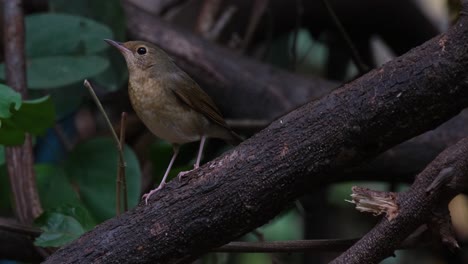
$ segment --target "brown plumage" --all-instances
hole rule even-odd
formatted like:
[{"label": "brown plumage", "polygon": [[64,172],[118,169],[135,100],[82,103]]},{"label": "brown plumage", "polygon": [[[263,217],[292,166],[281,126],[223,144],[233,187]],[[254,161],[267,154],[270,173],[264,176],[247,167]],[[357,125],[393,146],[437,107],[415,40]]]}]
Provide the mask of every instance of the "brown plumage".
[{"label": "brown plumage", "polygon": [[[144,195],[146,203],[153,193],[163,188],[168,174],[177,155],[181,144],[200,140],[200,147],[194,168],[198,169],[206,137],[220,138],[235,146],[243,140],[236,133],[231,130],[224,120],[219,110],[209,96],[200,88],[198,84],[179,68],[165,52],[153,44],[141,41],[132,41],[121,43],[110,40],[104,40],[116,48],[124,55],[129,72],[129,95],[134,110],[149,130],[157,136],[172,143],[174,150],[174,154],[159,187]],[[179,174],[180,179],[186,172]]]}]

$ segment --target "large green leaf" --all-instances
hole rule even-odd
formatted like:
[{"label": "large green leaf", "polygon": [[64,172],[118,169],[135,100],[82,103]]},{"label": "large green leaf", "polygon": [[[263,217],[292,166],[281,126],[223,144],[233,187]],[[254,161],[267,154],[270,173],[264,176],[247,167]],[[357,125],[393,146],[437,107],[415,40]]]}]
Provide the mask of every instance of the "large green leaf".
[{"label": "large green leaf", "polygon": [[[31,59],[28,64],[27,71],[28,87],[31,89],[49,89],[63,87],[70,84],[80,82],[84,79],[93,77],[105,71],[109,65],[108,60],[98,56],[85,56],[81,57],[65,56],[57,56],[53,57],[44,57]],[[0,64],[0,78],[4,80],[5,79],[4,70],[4,64]]]},{"label": "large green leaf", "polygon": [[14,126],[8,121],[10,120],[7,120],[3,122],[2,127],[0,127],[0,144],[2,145],[9,146],[13,146],[20,145],[24,142],[25,138],[25,131]]},{"label": "large green leaf", "polygon": [[73,205],[81,205],[78,196],[76,192],[73,188],[63,169],[55,165],[49,164],[38,164],[34,166],[36,174],[37,184],[39,192],[42,207],[46,210],[51,210],[68,204]]},{"label": "large green leaf", "polygon": [[45,211],[36,221],[36,224],[40,226],[43,232],[35,241],[36,245],[44,247],[59,247],[68,243],[77,238],[86,231],[90,230],[95,224],[95,222],[88,211],[81,202],[78,197],[63,169],[55,165],[49,164],[40,164],[35,166],[35,170],[37,179],[37,183],[41,201],[41,204]]},{"label": "large green leaf", "polygon": [[26,16],[26,49],[28,57],[39,57],[63,55],[86,55],[95,54],[107,48],[107,44],[102,41],[105,38],[113,38],[112,31],[106,26],[93,20],[84,17],[62,14],[45,13],[43,14],[37,14]]},{"label": "large green leaf", "polygon": [[115,35],[116,39],[123,39],[125,36],[125,18],[122,6],[120,0],[108,0],[104,1],[88,0],[75,1],[65,0],[49,0],[49,8],[52,12],[61,13],[65,13],[89,17],[110,27]]},{"label": "large green leaf", "polygon": [[[49,8],[52,12],[63,13],[88,17],[104,24],[111,28],[115,39],[120,40],[125,39],[125,31],[126,29],[125,18],[120,0],[108,0],[104,1],[86,0],[77,1],[61,0],[49,0]],[[123,60],[122,55],[113,49],[108,49],[108,53],[106,57],[110,60],[111,64],[106,71],[93,78],[96,82],[109,91],[114,91],[122,87],[128,78],[125,61]],[[105,37],[101,37],[100,44],[108,45],[101,40]]]},{"label": "large green leaf", "polygon": [[55,121],[55,113],[54,106],[49,95],[38,99],[24,101],[20,109],[11,117],[11,121],[15,127],[27,132],[37,135],[43,134],[48,128],[52,127]]},{"label": "large green leaf", "polygon": [[55,113],[54,108],[49,96],[46,96],[41,98],[33,100],[24,101],[19,109],[12,114],[9,119],[3,119],[0,128],[0,144],[9,145],[9,146],[22,144],[24,141],[25,133],[31,133],[37,135],[43,134],[49,128],[54,124],[55,118]]},{"label": "large green leaf", "polygon": [[4,164],[5,162],[5,151],[4,146],[0,145],[0,166]]},{"label": "large green leaf", "polygon": [[1,126],[1,119],[4,118],[9,118],[12,114],[12,107],[14,110],[18,110],[21,106],[22,101],[21,100],[21,95],[8,86],[1,84],[0,85],[0,128]]},{"label": "large green leaf", "polygon": [[108,60],[98,56],[86,56],[82,57],[62,56],[57,56],[55,57],[45,57],[32,59],[29,61],[27,70],[28,74],[28,85],[30,89],[47,89],[63,87],[67,85],[83,81],[81,80],[95,76],[103,72],[109,65]]},{"label": "large green leaf", "polygon": [[[75,111],[81,105],[85,95],[89,93],[83,86],[82,81],[69,85],[61,87],[58,89],[50,89],[46,91],[50,96],[52,100],[55,109],[56,115],[56,120],[60,120],[64,117]],[[44,90],[33,90],[29,89],[29,95],[33,98],[37,98],[44,94]]]},{"label": "large green leaf", "polygon": [[36,225],[40,226],[43,232],[35,241],[35,245],[43,247],[60,247],[74,240],[90,229],[95,225],[87,210],[81,207],[71,206],[65,206],[44,212],[35,222]]},{"label": "large green leaf", "polygon": [[[96,220],[102,221],[115,216],[116,182],[118,156],[115,143],[109,138],[98,138],[89,141],[77,146],[70,155],[66,163],[66,173],[78,187],[80,196],[84,204],[90,211]],[[126,164],[126,174],[129,205],[131,207],[135,206],[139,201],[141,180],[141,174],[138,161],[133,151],[127,146],[125,146],[124,153]]]}]

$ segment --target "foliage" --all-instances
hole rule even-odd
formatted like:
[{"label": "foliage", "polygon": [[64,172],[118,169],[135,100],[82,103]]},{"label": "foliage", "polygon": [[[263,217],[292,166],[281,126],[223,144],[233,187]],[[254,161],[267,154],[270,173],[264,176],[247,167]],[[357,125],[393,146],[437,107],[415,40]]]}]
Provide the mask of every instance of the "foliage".
[{"label": "foliage", "polygon": [[[105,25],[112,30],[114,38],[118,40],[123,40],[125,37],[125,19],[122,8],[118,0],[95,1],[91,0],[74,1],[62,0],[49,0],[49,7],[52,12],[65,13],[80,16],[85,16]],[[120,54],[112,50],[107,57],[110,61],[110,67],[105,71],[94,78],[97,82],[110,91],[115,91],[124,85],[127,79],[127,75],[125,62],[122,59]],[[102,39],[106,35],[104,34],[97,43],[103,44]]]},{"label": "foliage", "polygon": [[55,113],[54,108],[49,96],[47,96],[33,100],[21,101],[21,95],[9,87],[0,84],[0,144],[7,145],[15,145],[22,144],[25,137],[25,133],[31,133],[35,135],[43,134],[47,129],[53,125],[55,117]]},{"label": "foliage", "polygon": [[[93,79],[99,82],[103,88],[114,90],[122,86],[126,78],[124,63],[120,56],[117,61],[108,54],[109,49],[103,38],[114,38],[113,30],[122,39],[126,28],[118,1],[51,1],[50,6],[53,12],[28,15],[25,20],[26,31],[27,81],[30,97],[35,98],[31,100],[22,100],[21,95],[9,87],[0,84],[0,210],[7,213],[10,209],[12,194],[9,185],[5,163],[4,146],[23,143],[25,132],[41,136],[57,122],[74,113],[83,102],[86,92],[82,84],[84,79]],[[57,164],[34,164],[39,194],[44,213],[36,220],[36,224],[44,231],[36,241],[36,245],[46,247],[63,245],[75,239],[98,223],[115,216],[115,181],[117,166],[117,152],[114,142],[106,138],[97,138],[78,145]],[[124,153],[127,167],[126,171],[129,206],[133,207],[138,203],[140,196],[141,175],[138,161],[132,149],[126,145]],[[0,63],[0,79],[5,80],[5,65]],[[85,6],[92,6],[94,14],[91,18],[87,17],[91,12]]]},{"label": "foliage", "polygon": [[[84,203],[94,217],[100,222],[115,216],[115,180],[117,172],[117,153],[114,142],[109,138],[97,138],[78,146],[72,152],[65,165],[65,169],[71,181],[79,186],[79,194]],[[127,145],[124,149],[124,156],[126,164],[127,189],[130,207],[134,206],[138,203],[140,194],[140,181],[141,175],[138,161],[132,150]]]},{"label": "foliage", "polygon": [[77,238],[85,232],[91,229],[95,224],[86,210],[81,207],[66,206],[54,209],[53,211],[47,211],[40,216],[35,222],[36,225],[40,226],[43,232],[35,241],[35,245],[43,247],[58,247],[66,244]]},{"label": "foliage", "polygon": [[[65,14],[42,13],[27,16],[25,20],[26,28],[26,51],[28,59],[27,70],[28,88],[34,90],[30,93],[33,97],[47,93],[52,97],[59,118],[69,114],[76,110],[81,103],[84,96],[82,82],[86,78],[95,78],[104,73],[110,66],[109,58],[102,56],[108,48],[102,39],[107,38],[113,38],[113,33],[107,26],[87,18],[83,17]],[[4,64],[0,64],[0,79],[5,79]]]},{"label": "foliage", "polygon": [[[117,167],[117,152],[114,142],[108,138],[96,138],[76,147],[63,166],[47,164],[35,165],[38,182],[38,187],[41,200],[45,212],[38,220],[37,224],[45,231],[36,241],[36,245],[43,246],[60,246],[69,242],[91,228],[96,224],[115,216],[115,179]],[[129,206],[133,207],[138,203],[139,198],[141,175],[138,161],[132,150],[126,145],[124,152],[126,163],[127,188],[129,201]]]}]

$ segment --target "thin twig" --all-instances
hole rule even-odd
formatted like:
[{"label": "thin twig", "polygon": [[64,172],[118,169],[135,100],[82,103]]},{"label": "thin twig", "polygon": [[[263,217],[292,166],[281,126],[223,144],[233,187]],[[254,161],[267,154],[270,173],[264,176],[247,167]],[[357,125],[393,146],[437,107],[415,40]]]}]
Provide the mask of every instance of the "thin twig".
[{"label": "thin twig", "polygon": [[199,13],[197,18],[197,22],[195,24],[195,32],[199,33],[200,34],[204,37],[208,37],[210,30],[212,29],[215,22],[215,19],[218,13],[221,6],[222,2],[221,0],[204,0],[202,4],[201,5],[201,9]]},{"label": "thin twig", "polygon": [[283,241],[255,242],[231,242],[221,247],[210,250],[213,252],[232,252],[255,253],[285,252],[289,253],[298,252],[321,252],[325,251],[332,252],[340,252],[346,249],[359,239],[324,239],[322,240],[305,240]]},{"label": "thin twig", "polygon": [[[308,240],[275,241],[264,241],[261,233],[254,231],[254,235],[258,237],[261,242],[231,242],[223,246],[211,250],[211,252],[229,252],[252,253],[275,253],[286,252],[290,253],[297,252],[339,252],[346,249],[361,238],[347,239],[330,239]],[[0,218],[0,230],[10,231],[15,233],[29,235],[33,237],[39,236],[42,232],[39,228],[26,226],[4,218]],[[427,226],[417,230],[406,239],[399,248],[404,249],[426,245],[421,242],[421,238],[427,230]]]},{"label": "thin twig", "polygon": [[350,54],[353,60],[361,75],[365,73],[369,70],[368,66],[365,64],[358,52],[349,35],[345,29],[337,16],[328,0],[322,0],[330,16],[346,43],[348,47],[351,54]]},{"label": "thin twig", "polygon": [[86,79],[84,81],[84,85],[89,91],[98,108],[103,115],[108,126],[114,138],[116,145],[119,146],[120,144],[120,142],[116,132],[113,127],[111,122],[107,115],[94,90],[90,82]]},{"label": "thin twig", "polygon": [[[125,172],[126,164],[124,160],[123,154],[119,155],[119,173],[122,187],[124,207],[124,212],[128,210],[128,204],[127,189],[126,176]],[[123,153],[125,144],[125,139],[127,112],[122,112],[121,116],[120,133],[120,148],[119,153]],[[121,197],[119,193],[119,198]]]},{"label": "thin twig", "polygon": [[[276,241],[252,242],[240,242],[234,241],[218,248],[212,249],[211,252],[228,252],[251,253],[293,253],[316,252],[341,252],[347,249],[362,238],[353,238],[351,239],[327,239],[305,240]],[[425,226],[419,229],[418,229],[405,239],[398,249],[406,249],[427,246],[430,241],[424,240],[422,239],[425,233],[428,229]]]},{"label": "thin twig", "polygon": [[73,149],[73,145],[74,145],[68,138],[68,137],[63,129],[63,127],[58,123],[56,123],[54,127],[54,129],[60,142],[61,142],[67,152],[69,152]]},{"label": "thin twig", "polygon": [[237,10],[237,7],[233,6],[228,6],[223,12],[220,16],[219,18],[213,26],[211,30],[207,33],[207,38],[214,41],[218,39],[222,31],[231,19]]},{"label": "thin twig", "polygon": [[[125,162],[123,152],[123,148],[121,142],[118,137],[116,132],[113,127],[111,122],[106,113],[102,105],[94,91],[94,90],[90,82],[86,79],[84,81],[84,85],[89,91],[98,108],[102,113],[111,132],[115,141],[118,152],[119,158],[118,160],[117,179],[116,207],[116,214],[119,215],[120,213],[120,198],[121,196],[119,191],[120,187],[120,183],[125,176]],[[123,197],[128,197],[125,193]],[[123,174],[122,171],[122,167],[123,169]]]},{"label": "thin twig", "polygon": [[0,217],[0,230],[3,230],[16,233],[19,234],[28,235],[34,237],[35,237],[39,236],[42,232],[42,230],[38,228],[31,226],[22,224],[13,220],[8,219]]},{"label": "thin twig", "polygon": [[241,49],[244,53],[248,47],[251,42],[253,36],[263,15],[264,14],[269,3],[269,0],[255,0],[254,3],[250,16],[248,25],[246,33],[243,40]]}]

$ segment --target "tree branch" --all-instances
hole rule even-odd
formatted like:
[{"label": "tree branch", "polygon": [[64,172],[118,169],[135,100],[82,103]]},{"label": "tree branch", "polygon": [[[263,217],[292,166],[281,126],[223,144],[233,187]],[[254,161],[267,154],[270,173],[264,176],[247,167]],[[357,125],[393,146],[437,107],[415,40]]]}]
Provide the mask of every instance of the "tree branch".
[{"label": "tree branch", "polygon": [[60,249],[44,263],[120,262],[130,259],[135,263],[188,263],[210,249],[219,246],[235,239],[270,220],[303,194],[307,185],[319,185],[334,171],[338,171],[354,166],[394,145],[435,127],[465,108],[468,104],[468,22],[464,15],[446,34],[442,34],[383,66],[368,73],[317,101],[310,102],[273,122],[270,126],[227,153],[188,174],[184,181],[172,181],[162,190],[152,197],[148,206],[141,205],[120,216],[105,222],[72,243]]},{"label": "tree branch", "polygon": [[[398,194],[397,199],[398,209],[394,219],[387,217],[382,219],[380,223],[375,227],[354,245],[332,262],[334,264],[344,263],[348,264],[359,263],[378,263],[385,258],[392,255],[394,251],[410,233],[423,224],[431,224],[433,218],[443,219],[434,225],[440,231],[444,242],[456,248],[457,244],[453,238],[450,227],[447,223],[447,217],[449,217],[448,206],[448,202],[457,194],[466,189],[468,185],[468,177],[465,175],[468,170],[468,136],[443,152],[420,173],[409,191]],[[432,184],[443,176],[445,184]],[[444,208],[443,215],[435,215],[435,211],[441,211],[440,208]]]},{"label": "tree branch", "polygon": [[[33,168],[34,159],[32,151],[32,145],[31,136],[27,134],[23,146],[7,147],[6,150],[7,168],[15,204],[15,213],[21,223],[31,223],[42,212],[36,184],[35,174]],[[3,1],[4,46],[6,78],[6,84],[14,89],[21,94],[25,100],[28,96],[26,80],[24,23],[21,0]]]},{"label": "tree branch", "polygon": [[441,152],[446,148],[454,144],[463,138],[468,134],[468,110],[464,110],[458,115],[437,128],[437,129],[429,131],[391,149],[380,155],[370,162],[356,168],[342,172],[338,172],[334,177],[329,177],[333,181],[366,180],[371,179],[385,181],[401,181],[411,183],[416,175],[421,171]]},{"label": "tree branch", "polygon": [[[154,17],[154,13],[148,14],[138,0],[125,0],[129,31],[134,38],[148,40],[156,43],[171,54],[181,66],[200,82],[206,84],[202,87],[210,93],[227,117],[234,117],[266,120],[270,122],[271,118],[276,116],[302,104],[307,100],[317,98],[330,91],[337,85],[333,83],[316,79],[311,82],[302,76],[275,69],[268,65],[252,61],[181,30]],[[350,170],[330,178],[332,180],[366,179],[376,177],[382,180],[394,179],[408,181],[446,147],[454,143],[463,137],[468,130],[465,125],[468,120],[468,114],[464,114],[439,129],[427,133],[409,142],[399,146],[380,156],[373,162],[364,166]],[[295,1],[271,1],[272,7],[279,12],[285,10],[292,14],[296,14]],[[319,2],[305,1],[304,6],[306,13],[324,6]],[[349,5],[336,7],[340,16],[344,16],[343,10],[349,10]],[[251,8],[251,2],[246,2],[241,4]],[[326,12],[322,12],[325,20],[327,16]],[[217,82],[215,76],[221,76]],[[286,99],[280,99],[276,96],[282,96]],[[399,8],[392,5],[392,10]],[[370,5],[375,2],[365,2]]]}]

